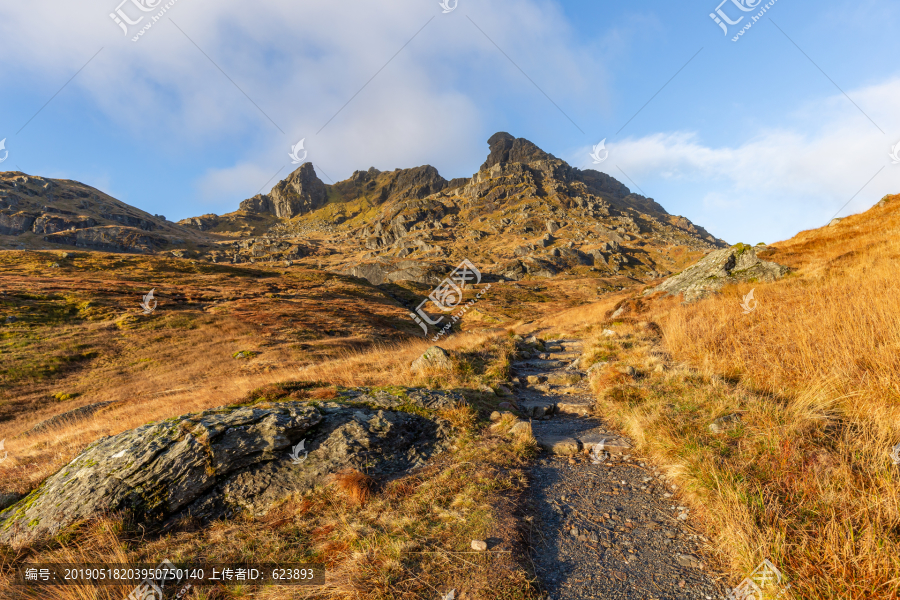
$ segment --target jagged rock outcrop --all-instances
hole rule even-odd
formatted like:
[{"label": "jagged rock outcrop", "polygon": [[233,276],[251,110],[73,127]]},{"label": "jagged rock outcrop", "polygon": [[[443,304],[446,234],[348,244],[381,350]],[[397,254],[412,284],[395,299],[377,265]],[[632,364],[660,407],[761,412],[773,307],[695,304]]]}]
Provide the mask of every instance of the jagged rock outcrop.
[{"label": "jagged rock outcrop", "polygon": [[142,230],[125,227],[107,226],[68,230],[44,236],[45,241],[57,244],[73,246],[81,248],[101,251],[130,253],[134,252],[147,253],[152,253],[164,247],[168,241],[164,238],[147,234]]},{"label": "jagged rock outcrop", "polygon": [[0,212],[0,235],[11,235],[16,236],[31,230],[37,218],[35,215],[22,212],[11,213],[9,212]]},{"label": "jagged rock outcrop", "polygon": [[37,234],[50,234],[65,231],[90,228],[98,225],[97,221],[89,217],[72,217],[63,215],[51,214],[46,213],[36,218],[32,226],[32,231]]},{"label": "jagged rock outcrop", "polygon": [[180,225],[196,228],[200,231],[209,231],[218,225],[222,221],[217,214],[206,214],[198,217],[194,217],[182,220],[177,223]]},{"label": "jagged rock outcrop", "polygon": [[680,273],[668,279],[660,285],[644,292],[646,294],[657,292],[665,292],[670,295],[683,294],[686,302],[694,301],[717,291],[727,284],[752,280],[759,281],[772,281],[784,276],[790,271],[788,267],[759,259],[754,248],[745,244],[738,244],[731,247],[711,252],[697,263]]},{"label": "jagged rock outcrop", "polygon": [[312,164],[307,162],[303,164],[287,178],[276,184],[268,194],[257,195],[241,203],[240,209],[250,212],[263,213],[269,213],[282,218],[292,218],[298,215],[313,211],[325,205],[327,201],[327,189],[325,185],[318,177]]},{"label": "jagged rock outcrop", "polygon": [[545,152],[528,140],[521,138],[517,138],[505,132],[498,132],[488,139],[490,153],[485,163],[481,166],[480,171],[485,171],[500,163],[529,163],[544,160],[555,159],[552,155]]},{"label": "jagged rock outcrop", "polygon": [[348,268],[342,273],[367,280],[374,285],[399,281],[411,281],[426,284],[436,284],[442,281],[450,270],[448,266],[441,264],[434,264],[417,261],[407,260],[408,261],[380,262],[356,265]]},{"label": "jagged rock outcrop", "polygon": [[[255,514],[265,513],[279,499],[325,484],[329,474],[348,467],[363,469],[375,477],[391,475],[420,465],[450,444],[450,425],[436,416],[420,416],[465,402],[460,395],[447,392],[399,388],[392,391],[348,390],[335,402],[324,402],[317,407],[305,402],[284,402],[209,410],[159,422],[98,440],[26,497],[0,513],[0,543],[19,547],[50,536],[77,522],[111,511],[125,511],[140,524],[164,528],[188,514],[204,523],[245,511]],[[416,415],[401,409],[406,406],[415,406]]]}]

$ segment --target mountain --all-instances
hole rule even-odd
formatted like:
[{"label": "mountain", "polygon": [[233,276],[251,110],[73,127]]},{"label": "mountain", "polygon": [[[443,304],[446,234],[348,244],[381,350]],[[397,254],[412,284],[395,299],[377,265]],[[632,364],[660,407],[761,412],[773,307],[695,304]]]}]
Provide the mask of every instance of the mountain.
[{"label": "mountain", "polygon": [[688,254],[703,253],[728,245],[683,217],[671,215],[652,199],[631,192],[628,187],[603,172],[576,169],[528,141],[500,131],[488,140],[489,154],[481,168],[470,178],[446,180],[430,165],[384,172],[372,168],[354,173],[350,178],[330,186],[320,181],[310,163],[304,164],[267,193],[243,201],[238,211],[223,216],[207,215],[181,221],[182,225],[205,231],[249,237],[231,242],[231,247],[209,256],[213,260],[261,262],[313,257],[318,266],[367,278],[374,283],[412,279],[424,283],[434,283],[465,257],[496,278],[514,279],[590,273],[651,279],[668,272]]},{"label": "mountain", "polygon": [[164,216],[150,214],[128,205],[82,183],[32,176],[19,172],[0,172],[0,245],[22,249],[60,245],[101,251],[153,253],[171,246],[202,246],[206,238],[189,228],[167,221]]},{"label": "mountain", "polygon": [[441,281],[453,266],[468,258],[489,278],[512,280],[553,277],[608,277],[611,287],[626,285],[628,280],[648,281],[681,268],[692,259],[727,245],[684,217],[671,215],[654,200],[635,193],[607,173],[574,168],[527,140],[502,132],[490,136],[488,157],[473,177],[447,180],[431,165],[382,172],[372,167],[333,185],[322,183],[310,162],[302,165],[268,192],[243,201],[236,212],[223,215],[207,214],[174,223],[126,204],[79,182],[30,176],[19,172],[0,173],[0,246],[27,249],[68,246],[101,251],[151,253],[162,252],[217,263],[271,263],[327,270],[362,277],[375,284],[408,280],[429,285]]}]

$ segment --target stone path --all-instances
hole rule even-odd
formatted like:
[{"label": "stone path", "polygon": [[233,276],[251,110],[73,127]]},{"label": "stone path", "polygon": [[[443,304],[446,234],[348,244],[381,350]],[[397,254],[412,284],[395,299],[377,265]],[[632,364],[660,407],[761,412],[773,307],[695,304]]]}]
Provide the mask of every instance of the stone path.
[{"label": "stone path", "polygon": [[[546,343],[544,351],[513,365],[514,375],[520,382],[516,392],[519,407],[532,416],[532,427],[542,452],[531,472],[530,500],[532,561],[550,600],[577,600],[594,598],[632,600],[724,600],[726,589],[719,574],[709,572],[703,557],[706,538],[692,530],[690,512],[678,503],[675,489],[653,465],[633,454],[629,441],[610,431],[600,419],[592,416],[592,398],[585,373],[577,370],[574,362],[581,356],[581,341],[570,340]],[[599,461],[586,454],[602,442]]]}]

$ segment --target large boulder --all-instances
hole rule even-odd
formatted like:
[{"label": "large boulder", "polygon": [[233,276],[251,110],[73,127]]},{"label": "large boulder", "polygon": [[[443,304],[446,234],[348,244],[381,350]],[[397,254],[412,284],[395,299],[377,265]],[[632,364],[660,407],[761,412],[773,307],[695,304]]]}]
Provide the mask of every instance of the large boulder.
[{"label": "large boulder", "polygon": [[97,441],[21,501],[0,512],[0,544],[25,545],[53,535],[76,522],[112,511],[122,511],[152,528],[167,528],[188,515],[203,522],[232,516],[243,511],[262,515],[278,500],[328,482],[327,475],[349,467],[366,470],[371,476],[389,476],[423,464],[429,457],[450,445],[450,425],[441,419],[403,411],[411,405],[421,414],[465,402],[457,393],[398,388],[393,390],[354,390],[345,393],[335,401],[314,406],[302,401],[230,407],[205,411],[151,424]]},{"label": "large boulder", "polygon": [[446,350],[438,346],[432,346],[425,351],[420,357],[411,363],[412,372],[433,371],[450,371],[454,367],[450,355]]},{"label": "large boulder", "polygon": [[738,244],[731,247],[711,252],[697,263],[684,271],[669,278],[660,285],[644,292],[646,294],[657,292],[665,292],[670,295],[683,293],[685,302],[694,301],[717,291],[727,284],[750,281],[773,281],[789,273],[789,268],[779,264],[759,259],[753,247],[745,244]]}]

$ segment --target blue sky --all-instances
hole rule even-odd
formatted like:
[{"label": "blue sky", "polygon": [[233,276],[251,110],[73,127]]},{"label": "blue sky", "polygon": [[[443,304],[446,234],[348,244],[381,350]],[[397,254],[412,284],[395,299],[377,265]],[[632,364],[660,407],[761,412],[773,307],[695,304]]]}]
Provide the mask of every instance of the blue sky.
[{"label": "blue sky", "polygon": [[[863,211],[887,193],[900,193],[900,167],[888,155],[900,141],[900,72],[894,50],[900,23],[900,3],[778,0],[734,43],[731,38],[768,3],[758,0],[726,0],[720,10],[734,22],[727,36],[710,17],[719,2],[583,2],[459,0],[454,10],[444,14],[437,0],[396,0],[392,2],[267,0],[178,0],[134,43],[131,37],[166,5],[160,0],[81,0],[77,4],[39,1],[0,5],[0,37],[5,43],[0,66],[0,133],[10,154],[1,169],[83,181],[147,211],[175,218],[233,211],[242,199],[269,188],[293,168],[287,153],[302,138],[310,160],[328,184],[370,166],[384,170],[432,163],[446,178],[472,176],[486,157],[488,136],[502,130],[530,140],[577,167],[600,169],[730,242],[772,242],[826,223],[834,215]],[[117,7],[132,20],[145,18],[126,35],[109,16]],[[588,152],[604,138],[610,158],[595,166]]]}]

